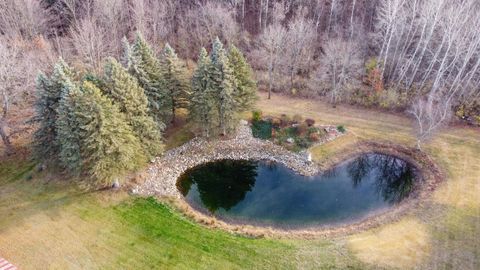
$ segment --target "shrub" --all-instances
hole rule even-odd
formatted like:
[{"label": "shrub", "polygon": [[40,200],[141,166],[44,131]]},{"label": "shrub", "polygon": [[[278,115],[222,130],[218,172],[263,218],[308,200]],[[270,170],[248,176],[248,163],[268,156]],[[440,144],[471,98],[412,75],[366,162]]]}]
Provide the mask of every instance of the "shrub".
[{"label": "shrub", "polygon": [[308,127],[306,123],[301,123],[303,124],[298,125],[296,129],[296,134],[300,136],[305,134],[306,132],[307,134],[308,128]]},{"label": "shrub", "polygon": [[339,125],[338,127],[337,125],[337,130],[342,133],[345,133],[346,131],[346,130],[343,125]]},{"label": "shrub", "polygon": [[298,146],[303,148],[307,148],[311,146],[311,142],[307,140],[308,139],[303,137],[299,137],[295,139],[295,141]]},{"label": "shrub", "polygon": [[303,119],[303,117],[301,115],[297,114],[296,113],[293,117],[293,122],[296,123],[301,123]]},{"label": "shrub", "polygon": [[260,120],[252,123],[252,135],[256,138],[265,139],[270,139],[272,136],[272,126],[271,122],[267,121]]},{"label": "shrub", "polygon": [[309,126],[307,127],[311,127],[315,124],[315,120],[308,118],[305,120],[305,123]]},{"label": "shrub", "polygon": [[271,122],[274,128],[280,128],[280,127],[282,124],[282,120],[278,118],[272,118],[272,121]]},{"label": "shrub", "polygon": [[315,127],[309,127],[307,131],[308,134],[315,133],[319,133],[320,131],[320,129]]},{"label": "shrub", "polygon": [[319,133],[310,133],[308,137],[309,137],[309,140],[313,142],[318,142],[320,138],[320,137]]},{"label": "shrub", "polygon": [[474,118],[477,123],[477,125],[480,125],[480,116],[475,116]]},{"label": "shrub", "polygon": [[262,119],[262,112],[260,111],[252,111],[252,121],[253,123],[258,122]]},{"label": "shrub", "polygon": [[284,127],[289,125],[291,121],[290,117],[285,114],[282,114],[280,119],[281,123],[281,126]]}]

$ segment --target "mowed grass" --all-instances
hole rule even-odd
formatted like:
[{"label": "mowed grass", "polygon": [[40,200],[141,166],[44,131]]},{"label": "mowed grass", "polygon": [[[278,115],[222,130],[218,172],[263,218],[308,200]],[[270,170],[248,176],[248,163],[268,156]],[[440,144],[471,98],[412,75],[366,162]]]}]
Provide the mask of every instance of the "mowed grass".
[{"label": "mowed grass", "polygon": [[166,204],[151,198],[142,198],[131,196],[123,192],[85,192],[64,180],[60,180],[43,172],[35,172],[33,164],[25,160],[10,160],[0,164],[0,255],[23,269],[282,269],[330,269],[337,266],[353,269],[363,269],[364,265],[345,250],[345,244],[329,240],[302,241],[296,240],[253,239],[203,227],[185,218]]},{"label": "mowed grass", "polygon": [[[287,240],[271,239],[252,239],[201,226],[185,218],[166,204],[151,198],[137,198],[122,192],[85,192],[60,176],[36,171],[35,164],[22,158],[3,159],[0,164],[0,255],[24,269],[369,269],[411,269],[479,269],[480,201],[479,197],[480,161],[480,138],[478,130],[459,128],[444,131],[437,139],[425,145],[425,149],[445,171],[447,178],[428,200],[397,221],[371,230],[348,236],[314,240],[298,239]],[[321,161],[354,145],[358,141],[367,139],[386,140],[409,145],[415,144],[410,121],[402,116],[341,106],[334,108],[325,103],[275,96],[268,101],[263,94],[257,106],[267,114],[301,114],[325,124],[344,125],[349,132],[346,136],[322,146],[311,149],[316,160]],[[191,137],[191,133],[179,128],[167,132],[166,148],[175,147]]]}]

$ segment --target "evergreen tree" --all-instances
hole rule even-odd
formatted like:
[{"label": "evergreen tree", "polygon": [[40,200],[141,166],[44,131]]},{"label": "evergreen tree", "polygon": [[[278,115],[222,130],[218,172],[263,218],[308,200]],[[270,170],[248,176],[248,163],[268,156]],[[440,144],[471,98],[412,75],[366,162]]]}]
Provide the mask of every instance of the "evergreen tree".
[{"label": "evergreen tree", "polygon": [[126,37],[124,36],[122,39],[123,54],[121,60],[122,65],[128,70],[130,70],[132,66],[132,60],[133,62],[132,55],[133,57],[132,51],[132,47]]},{"label": "evergreen tree", "polygon": [[187,72],[171,46],[167,42],[161,56],[161,64],[162,84],[163,92],[167,93],[169,102],[167,106],[171,111],[172,124],[174,122],[176,114],[176,110],[182,108],[187,108],[190,95],[190,89],[187,77]]},{"label": "evergreen tree", "polygon": [[97,75],[90,73],[86,73],[88,74],[84,75],[81,81],[83,82],[86,81],[90,82],[100,89],[104,89],[106,88],[106,84],[103,78],[97,76]]},{"label": "evergreen tree", "polygon": [[130,63],[129,72],[137,79],[139,84],[143,88],[148,99],[150,111],[150,114],[158,123],[165,122],[161,120],[166,118],[170,112],[170,110],[167,105],[168,92],[167,94],[162,87],[162,77],[160,64],[158,60],[155,56],[152,50],[139,32],[134,43],[131,47],[131,49],[126,49],[126,53],[131,55],[124,56],[124,59],[131,59],[126,63]]},{"label": "evergreen tree", "polygon": [[80,132],[79,135],[81,142],[82,168],[89,176],[96,180],[96,184],[105,185],[109,185],[115,177],[119,176],[130,170],[137,168],[141,163],[145,162],[145,157],[140,142],[127,122],[125,115],[121,113],[119,108],[108,98],[102,95],[101,90],[86,80],[82,85],[82,90],[75,104],[74,110]]},{"label": "evergreen tree", "polygon": [[72,174],[77,175],[81,172],[81,166],[82,160],[80,152],[81,140],[80,142],[79,126],[74,109],[80,93],[79,89],[69,80],[67,80],[64,87],[57,111],[58,115],[55,126],[56,126],[57,134],[56,141],[60,147],[59,158],[63,167],[69,170]]},{"label": "evergreen tree", "polygon": [[257,92],[256,83],[253,79],[253,73],[252,69],[248,63],[239,49],[234,46],[232,46],[229,51],[228,57],[236,82],[234,94],[235,99],[237,107],[237,111],[243,112],[252,109],[253,106],[257,98],[256,93]]},{"label": "evergreen tree", "polygon": [[45,74],[41,73],[38,75],[36,83],[37,101],[35,108],[36,108],[36,114],[33,120],[39,123],[39,127],[34,136],[34,150],[36,158],[42,160],[55,160],[58,156],[60,149],[56,139],[57,137],[56,122],[58,115],[57,111],[62,94],[68,81],[70,81],[73,77],[73,70],[60,58],[54,67],[53,73],[50,80]]},{"label": "evergreen tree", "polygon": [[105,69],[105,79],[106,87],[104,88],[106,93],[114,102],[126,116],[128,122],[139,139],[145,151],[153,156],[160,153],[163,149],[161,134],[158,126],[149,114],[148,101],[143,89],[139,85],[136,79],[131,76],[115,59],[110,58],[107,63]]},{"label": "evergreen tree", "polygon": [[217,100],[216,104],[218,112],[219,124],[220,131],[224,135],[233,130],[236,124],[236,114],[235,110],[236,106],[234,96],[235,80],[228,58],[221,42],[217,37],[213,44],[213,48],[211,56],[211,64],[209,70],[211,91],[215,93]]},{"label": "evergreen tree", "polygon": [[189,112],[190,110],[189,116],[192,121],[196,123],[202,128],[204,136],[209,137],[211,128],[214,121],[214,117],[213,113],[215,107],[214,100],[210,86],[209,69],[211,64],[206,49],[202,48],[200,52],[197,64],[197,67],[193,75],[192,82],[192,93],[190,107]]}]

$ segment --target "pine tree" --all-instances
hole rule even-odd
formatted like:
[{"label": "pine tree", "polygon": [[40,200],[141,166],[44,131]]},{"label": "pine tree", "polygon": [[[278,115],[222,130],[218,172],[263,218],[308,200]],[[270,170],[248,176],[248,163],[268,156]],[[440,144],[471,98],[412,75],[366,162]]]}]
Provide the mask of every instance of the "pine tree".
[{"label": "pine tree", "polygon": [[69,80],[67,80],[64,87],[57,111],[58,115],[55,126],[56,126],[57,134],[56,141],[60,147],[59,159],[63,167],[67,169],[74,175],[78,175],[81,171],[81,166],[82,160],[80,152],[81,143],[79,134],[80,130],[74,109],[78,98],[80,94],[80,90]]},{"label": "pine tree", "polygon": [[108,98],[102,95],[101,90],[86,80],[82,85],[82,90],[76,103],[74,108],[75,116],[78,122],[81,143],[82,169],[99,185],[107,185],[111,184],[114,178],[120,176],[128,171],[136,168],[146,160],[140,142],[127,122],[126,116],[120,112],[120,109]]},{"label": "pine tree", "polygon": [[167,107],[168,95],[162,87],[162,76],[159,62],[152,50],[140,33],[137,33],[136,40],[130,49],[126,49],[126,53],[131,55],[124,56],[124,59],[130,59],[128,63],[130,63],[129,72],[137,79],[139,84],[144,90],[149,102],[150,114],[157,122],[161,123],[167,117],[170,112],[169,108]]},{"label": "pine tree", "polygon": [[254,104],[257,99],[256,92],[257,92],[256,83],[253,79],[253,73],[252,69],[248,63],[239,49],[234,46],[231,46],[228,57],[236,82],[234,94],[235,99],[237,107],[237,111],[243,112],[252,109]]},{"label": "pine tree", "polygon": [[[114,102],[119,107],[121,112],[125,114],[129,124],[142,144],[143,149],[152,156],[160,153],[163,148],[161,135],[159,126],[155,122],[149,114],[148,101],[143,89],[139,85],[136,79],[131,76],[115,59],[110,58],[105,67],[105,84],[106,82],[105,92]],[[161,127],[163,128],[163,122]]]},{"label": "pine tree", "polygon": [[209,69],[211,64],[206,49],[202,48],[200,52],[197,64],[197,67],[193,75],[192,82],[192,90],[191,101],[189,111],[190,111],[189,116],[192,121],[202,128],[204,136],[209,137],[213,122],[215,116],[213,114],[215,106],[213,97],[209,87],[210,86]]},{"label": "pine tree", "polygon": [[132,51],[132,47],[129,42],[128,39],[124,36],[122,39],[123,54],[121,60],[122,65],[128,70],[130,70],[132,66],[132,61],[133,61],[132,57],[133,57]]},{"label": "pine tree", "polygon": [[175,119],[177,109],[186,108],[188,107],[188,103],[190,96],[190,89],[187,77],[187,72],[171,46],[167,42],[161,56],[161,64],[162,84],[163,92],[167,93],[169,102],[167,106],[171,111],[172,124]]},{"label": "pine tree", "polygon": [[44,161],[57,159],[60,151],[60,147],[57,142],[57,137],[56,122],[58,115],[57,111],[61,97],[67,82],[73,78],[73,70],[60,58],[56,64],[55,64],[53,73],[50,80],[45,74],[41,73],[38,75],[36,83],[37,98],[36,109],[36,114],[33,120],[39,123],[39,127],[34,136],[34,150],[36,158]]},{"label": "pine tree", "polygon": [[218,110],[219,124],[220,131],[224,135],[233,130],[236,124],[236,115],[235,108],[236,106],[234,97],[235,81],[232,70],[225,51],[223,45],[217,37],[213,44],[213,48],[211,56],[211,64],[209,70],[211,83],[210,84],[211,89],[215,94],[217,98],[217,103],[216,105]]}]

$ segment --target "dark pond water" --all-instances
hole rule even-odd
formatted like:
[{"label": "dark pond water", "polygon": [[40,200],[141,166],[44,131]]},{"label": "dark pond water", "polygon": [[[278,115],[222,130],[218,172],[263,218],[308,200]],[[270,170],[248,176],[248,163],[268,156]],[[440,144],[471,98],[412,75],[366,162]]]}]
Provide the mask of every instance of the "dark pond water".
[{"label": "dark pond water", "polygon": [[208,163],[189,170],[178,180],[177,186],[188,202],[195,208],[227,221],[239,223],[250,223],[260,225],[272,225],[282,227],[303,227],[317,225],[332,225],[352,222],[386,210],[406,197],[412,189],[414,181],[414,168],[408,163],[395,157],[379,154],[366,154],[358,158],[344,163],[325,173],[312,177],[301,176],[283,165],[261,161],[243,161],[225,160]]}]

